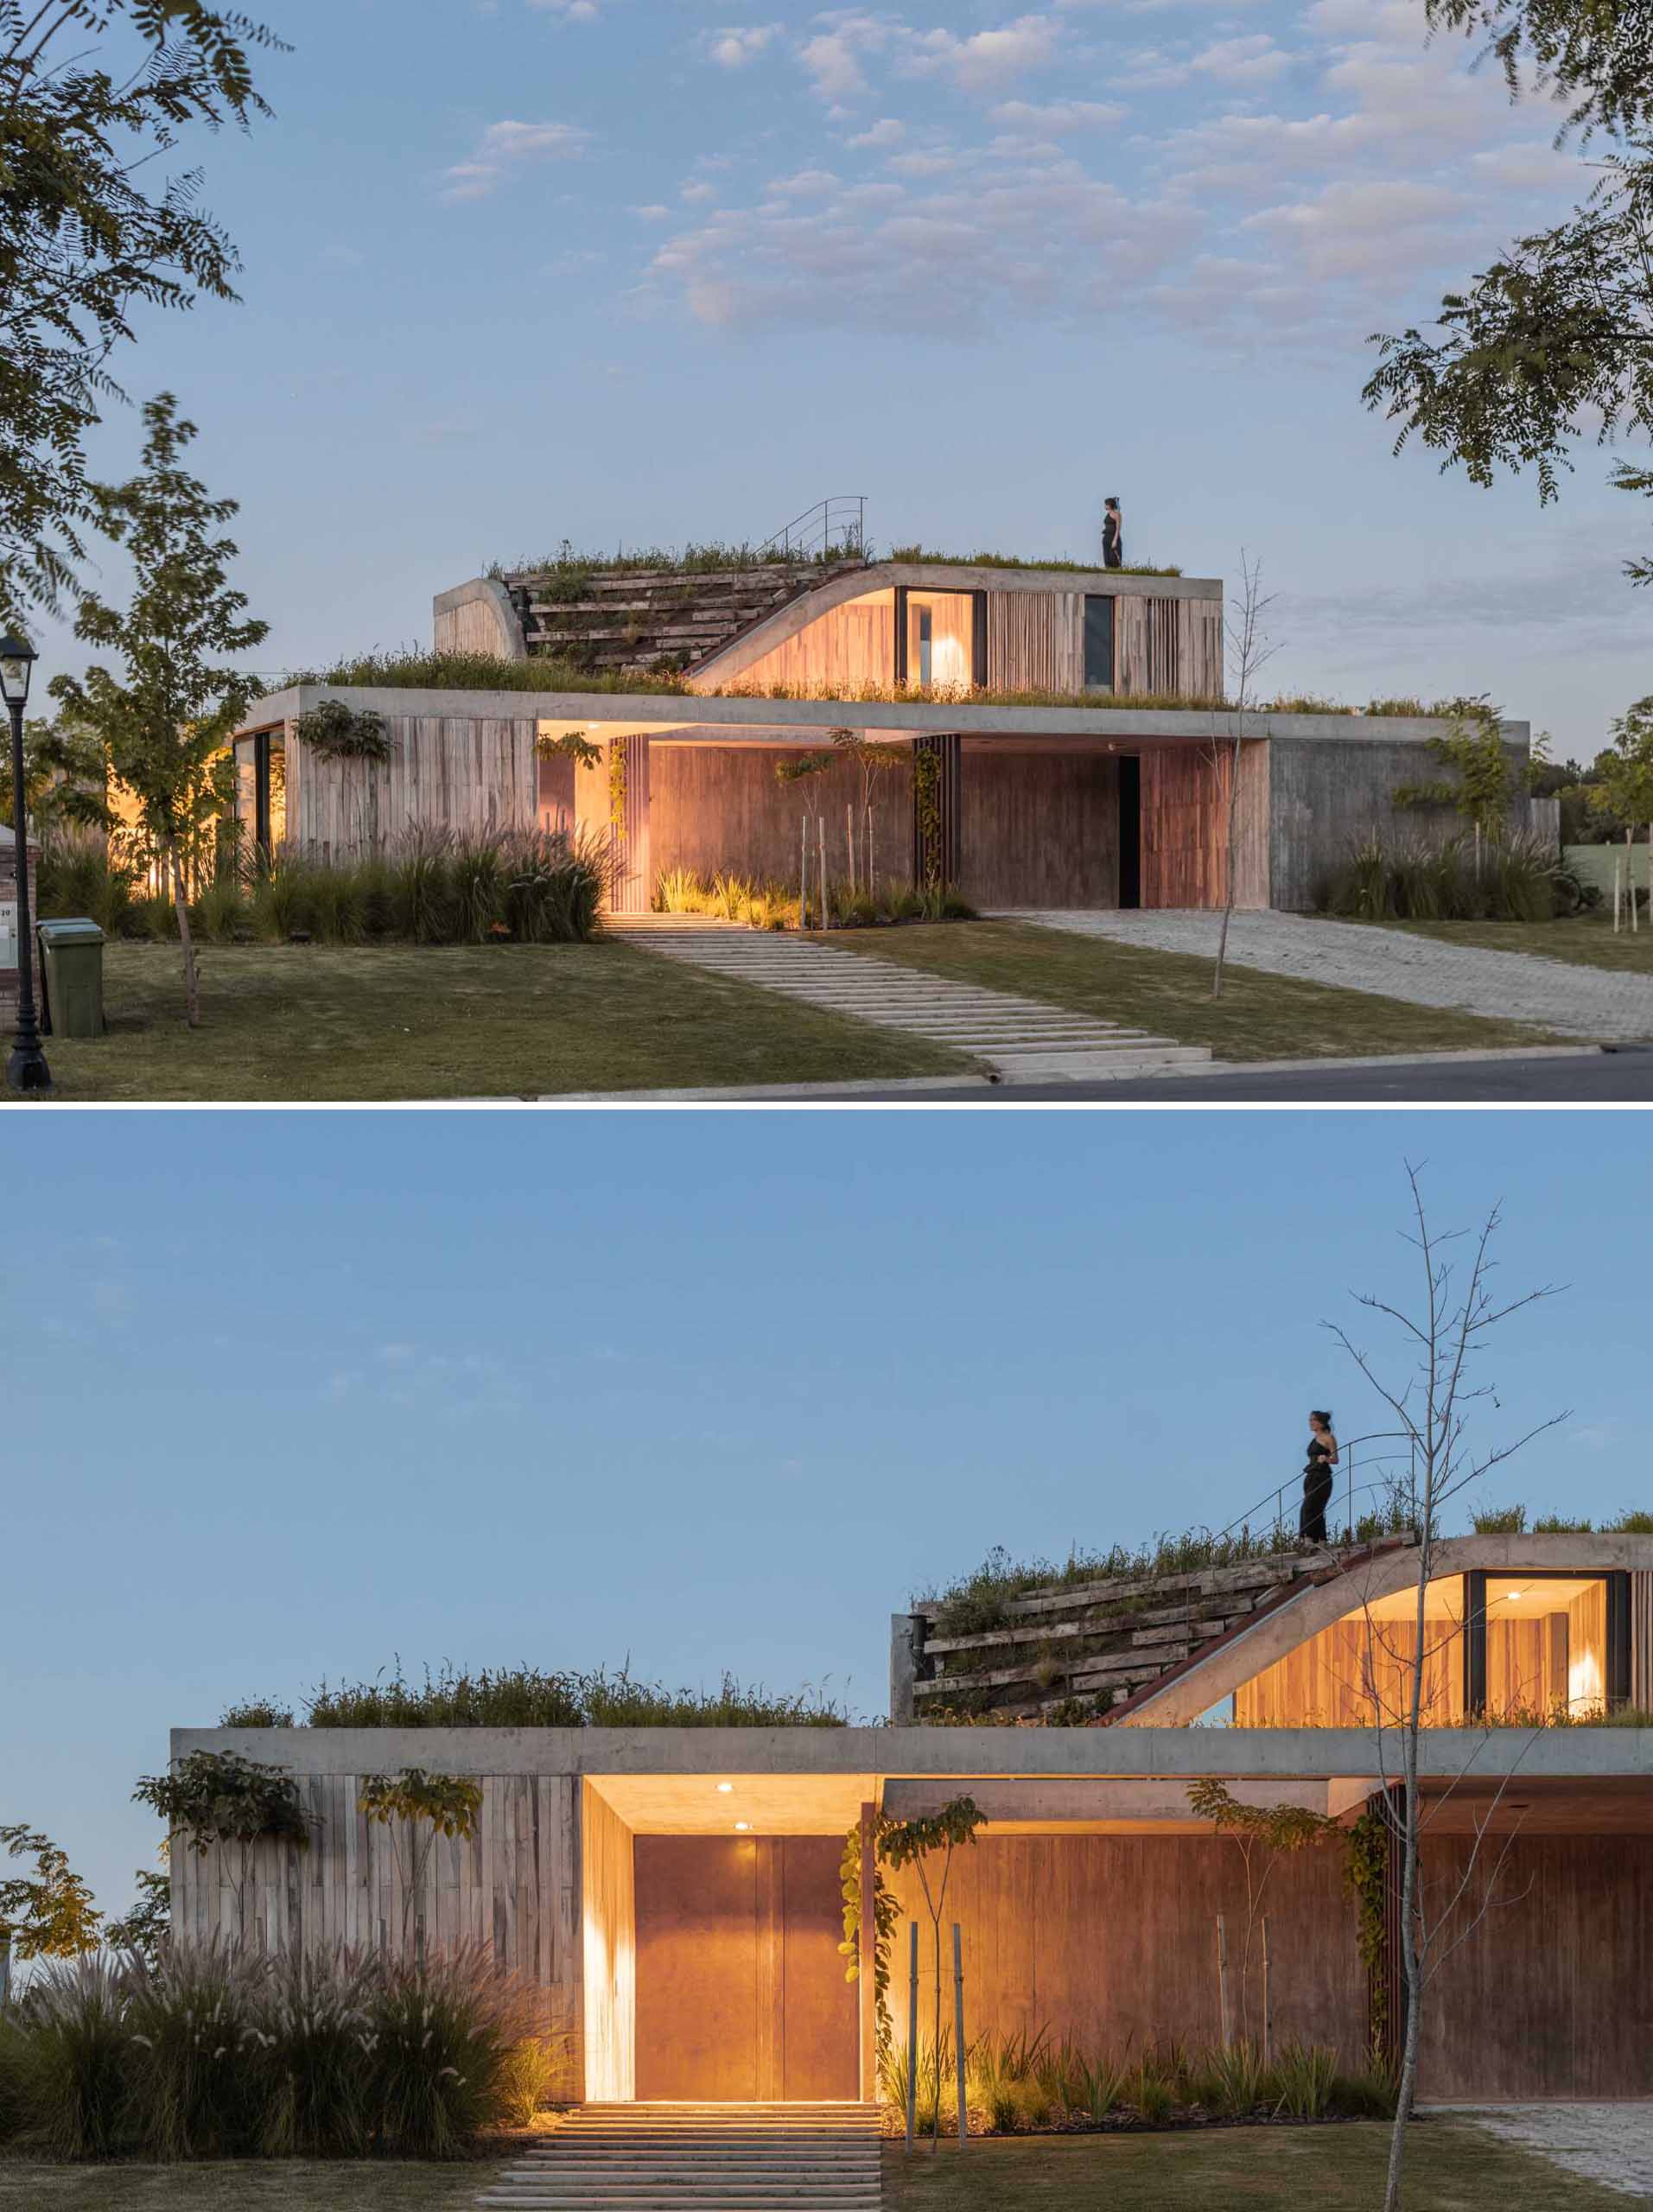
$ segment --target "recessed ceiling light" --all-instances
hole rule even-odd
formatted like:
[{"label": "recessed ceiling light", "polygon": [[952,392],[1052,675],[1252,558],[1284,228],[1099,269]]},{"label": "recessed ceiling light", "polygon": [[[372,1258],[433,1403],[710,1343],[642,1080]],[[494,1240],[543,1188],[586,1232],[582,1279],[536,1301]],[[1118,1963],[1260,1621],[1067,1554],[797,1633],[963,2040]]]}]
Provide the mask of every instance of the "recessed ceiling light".
[{"label": "recessed ceiling light", "polygon": [[733,1792],[734,1786],[732,1783],[726,1781],[718,1783],[715,1786],[718,1792],[722,1794],[729,1794]]},{"label": "recessed ceiling light", "polygon": [[734,1823],[735,1829],[739,1832],[749,1832],[750,1824],[744,1821],[739,1821]]}]

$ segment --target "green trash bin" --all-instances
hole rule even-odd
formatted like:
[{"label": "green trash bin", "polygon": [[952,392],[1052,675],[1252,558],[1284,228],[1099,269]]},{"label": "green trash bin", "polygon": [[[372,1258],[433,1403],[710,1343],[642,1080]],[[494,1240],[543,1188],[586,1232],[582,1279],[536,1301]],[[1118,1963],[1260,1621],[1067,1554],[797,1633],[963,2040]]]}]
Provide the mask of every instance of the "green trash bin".
[{"label": "green trash bin", "polygon": [[104,931],[92,919],[78,918],[41,921],[37,927],[41,953],[44,1029],[58,1038],[100,1039],[105,1032],[102,965]]}]

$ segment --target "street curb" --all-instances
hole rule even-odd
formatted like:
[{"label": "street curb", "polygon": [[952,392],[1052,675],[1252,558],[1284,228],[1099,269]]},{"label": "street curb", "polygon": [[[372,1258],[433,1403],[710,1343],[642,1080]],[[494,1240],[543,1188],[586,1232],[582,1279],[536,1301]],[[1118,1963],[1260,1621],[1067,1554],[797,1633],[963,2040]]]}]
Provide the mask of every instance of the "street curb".
[{"label": "street curb", "polygon": [[985,1091],[996,1087],[993,1078],[965,1069],[956,1074],[921,1077],[676,1089],[664,1089],[539,1095],[531,1103],[542,1104],[728,1101],[851,1096],[875,1093],[950,1090],[974,1084]]}]

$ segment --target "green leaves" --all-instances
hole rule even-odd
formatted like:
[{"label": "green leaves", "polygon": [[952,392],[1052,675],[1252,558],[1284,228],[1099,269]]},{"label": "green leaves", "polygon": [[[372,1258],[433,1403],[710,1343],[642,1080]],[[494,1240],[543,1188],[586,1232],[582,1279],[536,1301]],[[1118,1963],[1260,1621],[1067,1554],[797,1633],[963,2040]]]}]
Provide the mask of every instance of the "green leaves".
[{"label": "green leaves", "polygon": [[977,1828],[986,1823],[986,1816],[967,1794],[949,1801],[936,1815],[887,1824],[878,1840],[878,1857],[895,1869],[919,1863],[933,1851],[944,1850],[950,1854],[955,1847],[973,1843]]},{"label": "green leaves", "polygon": [[[157,159],[190,124],[213,128],[269,111],[253,86],[248,48],[280,49],[282,41],[248,17],[191,0],[63,0],[49,8],[0,0],[0,175],[6,209],[0,228],[0,611],[54,605],[76,590],[75,568],[98,512],[82,441],[109,401],[123,397],[107,364],[134,335],[135,306],[182,310],[201,296],[231,300],[238,259],[227,237],[197,205],[200,172],[166,175]],[[90,59],[122,20],[149,49],[134,69],[130,38],[105,67]]]},{"label": "green leaves", "polygon": [[436,1773],[410,1766],[394,1777],[370,1776],[362,1780],[356,1808],[372,1821],[385,1824],[396,1820],[429,1822],[434,1833],[450,1839],[468,1840],[474,1835],[483,1795],[480,1785],[467,1778]]},{"label": "green leaves", "polygon": [[1653,695],[1639,700],[1611,723],[1612,747],[1597,756],[1593,782],[1581,787],[1591,810],[1630,825],[1653,822]]},{"label": "green leaves", "polygon": [[235,1842],[245,1845],[264,1840],[288,1840],[304,1851],[310,1842],[309,1822],[300,1801],[296,1783],[283,1770],[229,1752],[198,1751],[181,1759],[175,1772],[141,1778],[132,1801],[149,1804],[167,1823],[170,1833],[182,1835],[199,1856],[206,1856],[214,1844]]},{"label": "green leaves", "polygon": [[353,709],[344,701],[327,698],[315,709],[297,717],[293,726],[294,734],[320,757],[327,760],[382,762],[389,759],[392,746],[382,715],[373,709]]},{"label": "green leaves", "polygon": [[1331,1841],[1344,1833],[1336,1821],[1307,1808],[1287,1803],[1258,1807],[1236,1800],[1226,1783],[1216,1777],[1205,1777],[1188,1785],[1190,1808],[1198,1817],[1211,1821],[1220,1834],[1261,1845],[1271,1853],[1290,1853]]}]

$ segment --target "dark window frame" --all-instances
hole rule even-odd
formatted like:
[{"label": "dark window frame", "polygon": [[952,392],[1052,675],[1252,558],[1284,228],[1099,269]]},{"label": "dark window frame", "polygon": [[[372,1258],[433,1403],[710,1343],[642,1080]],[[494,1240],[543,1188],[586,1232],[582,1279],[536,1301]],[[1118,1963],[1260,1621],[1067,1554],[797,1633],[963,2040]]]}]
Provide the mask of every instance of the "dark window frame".
[{"label": "dark window frame", "polygon": [[1631,1689],[1630,1574],[1626,1570],[1565,1568],[1524,1570],[1505,1568],[1497,1570],[1471,1570],[1464,1574],[1464,1703],[1466,1725],[1485,1711],[1486,1698],[1487,1620],[1487,1586],[1489,1580],[1521,1580],[1524,1586],[1543,1581],[1601,1580],[1605,1586],[1605,1702],[1608,1711],[1629,1702]]}]

